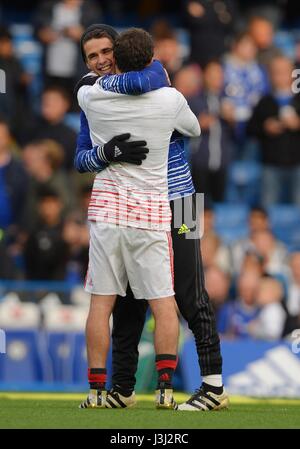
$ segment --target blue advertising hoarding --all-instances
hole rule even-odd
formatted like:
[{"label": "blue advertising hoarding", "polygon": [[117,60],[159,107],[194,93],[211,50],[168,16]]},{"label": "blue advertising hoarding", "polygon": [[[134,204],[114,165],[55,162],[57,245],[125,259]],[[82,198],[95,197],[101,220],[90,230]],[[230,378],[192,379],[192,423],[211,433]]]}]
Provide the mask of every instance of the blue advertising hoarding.
[{"label": "blue advertising hoarding", "polygon": [[[222,341],[221,345],[222,349],[224,384],[230,394],[241,395],[267,397],[300,397],[300,338],[298,345],[295,339],[292,343],[287,341],[273,342],[267,342],[250,340],[230,341]],[[187,340],[183,346],[180,358],[182,369],[184,389],[187,391],[192,391],[199,387],[199,369],[197,361],[197,355],[193,338]]]}]

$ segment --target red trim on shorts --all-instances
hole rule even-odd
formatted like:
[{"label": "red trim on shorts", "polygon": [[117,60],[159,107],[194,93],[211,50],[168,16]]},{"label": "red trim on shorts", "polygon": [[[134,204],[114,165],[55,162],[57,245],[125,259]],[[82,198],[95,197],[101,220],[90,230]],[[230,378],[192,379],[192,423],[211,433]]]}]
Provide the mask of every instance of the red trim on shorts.
[{"label": "red trim on shorts", "polygon": [[167,230],[166,235],[167,233],[169,251],[170,261],[170,268],[172,280],[172,286],[174,290],[174,259],[173,248],[171,232]]},{"label": "red trim on shorts", "polygon": [[84,283],[84,288],[86,288],[87,282],[89,271],[89,265],[85,276]]}]

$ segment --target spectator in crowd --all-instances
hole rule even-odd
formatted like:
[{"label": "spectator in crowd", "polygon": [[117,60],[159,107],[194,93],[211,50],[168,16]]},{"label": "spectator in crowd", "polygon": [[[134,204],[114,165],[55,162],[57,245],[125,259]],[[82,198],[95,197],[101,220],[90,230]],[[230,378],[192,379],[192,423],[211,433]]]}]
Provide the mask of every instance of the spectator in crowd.
[{"label": "spectator in crowd", "polygon": [[256,318],[258,314],[258,308],[256,304],[256,298],[257,290],[260,278],[259,274],[254,271],[249,271],[240,275],[237,281],[237,299],[224,304],[224,305],[219,312],[218,331],[224,336],[232,338],[247,338],[250,336],[248,330],[248,323]]},{"label": "spectator in crowd", "polygon": [[284,297],[284,290],[281,282],[271,277],[264,277],[260,280],[257,292],[257,303],[260,309],[257,317],[248,324],[248,330],[251,336],[258,339],[269,340],[277,340],[281,338],[283,334],[287,317],[286,311],[283,305]]},{"label": "spectator in crowd", "polygon": [[37,193],[37,198],[38,221],[36,226],[29,235],[24,250],[24,256],[26,279],[31,280],[64,280],[66,276],[66,270],[68,251],[62,235],[63,224],[62,221],[62,213],[63,205],[60,196],[55,190],[45,186],[40,186]]},{"label": "spectator in crowd", "polygon": [[63,227],[62,237],[67,247],[68,254],[66,280],[76,283],[79,283],[83,281],[87,271],[89,256],[89,232],[86,220],[86,216],[84,216],[78,211],[74,211],[67,215]]},{"label": "spectator in crowd", "polygon": [[234,0],[225,0],[221,1],[215,0],[187,0],[184,5],[186,25],[190,33],[191,43],[191,51],[190,58],[192,62],[197,62],[202,68],[207,62],[213,58],[220,58],[225,51],[228,38],[234,30],[236,14],[236,6]]},{"label": "spectator in crowd", "polygon": [[270,229],[269,217],[265,209],[261,208],[263,207],[256,206],[251,209],[249,216],[249,229],[250,233],[253,233],[257,231]]},{"label": "spectator in crowd", "polygon": [[230,300],[230,285],[231,283],[230,276],[216,266],[212,266],[205,270],[205,283],[207,291],[214,309],[215,314],[217,323],[218,324],[219,317],[219,313],[221,309],[226,302]]},{"label": "spectator in crowd", "polygon": [[12,140],[8,124],[4,119],[0,117],[0,229],[4,229],[11,234],[16,234],[20,226],[28,187],[28,178],[24,169],[20,161],[13,156],[11,145],[12,144]]},{"label": "spectator in crowd", "polygon": [[240,268],[235,272],[235,275],[242,275],[245,273],[253,273],[260,277],[266,274],[265,271],[264,264],[264,260],[262,256],[258,254],[258,252],[254,249],[249,249],[245,254],[241,262]]},{"label": "spectator in crowd", "polygon": [[[239,273],[242,265],[242,262],[247,252],[248,253],[255,253],[256,249],[253,241],[253,237],[256,232],[263,231],[270,231],[270,226],[269,219],[266,210],[260,207],[256,206],[251,209],[248,222],[249,228],[249,236],[243,239],[239,240],[235,242],[231,245],[231,250],[233,265],[233,272],[237,274]],[[283,243],[276,241],[275,245],[279,254],[283,255],[287,254]]]},{"label": "spectator in crowd", "polygon": [[199,95],[190,99],[189,104],[194,113],[198,116],[201,129],[202,130],[201,137],[198,141],[198,149],[193,146],[192,163],[192,172],[194,184],[197,192],[202,192],[206,194],[211,201],[218,202],[223,201],[225,192],[227,170],[231,161],[232,147],[232,132],[231,125],[233,122],[233,110],[223,110],[222,105],[222,96],[224,79],[222,65],[217,61],[211,61],[203,68],[203,89]]},{"label": "spectator in crowd", "polygon": [[30,181],[27,198],[24,220],[24,225],[28,230],[35,226],[37,218],[37,210],[38,192],[41,186],[46,186],[56,191],[61,199],[62,207],[64,211],[72,209],[75,203],[75,199],[76,193],[69,176],[68,178],[61,168],[63,157],[63,150],[61,146],[54,141],[50,140],[41,140],[30,143],[23,149],[23,157],[24,165],[30,177]]},{"label": "spectator in crowd", "polygon": [[248,26],[248,31],[254,42],[257,48],[257,59],[258,63],[264,66],[268,66],[270,62],[274,57],[282,54],[280,50],[275,46],[273,42],[274,38],[274,26],[272,22],[267,18],[262,16],[255,15],[250,18]]},{"label": "spectator in crowd", "polygon": [[174,76],[182,66],[183,58],[182,51],[176,35],[175,31],[166,21],[162,20],[157,20],[153,26],[151,31],[154,41],[154,59],[158,59],[162,63],[167,72],[172,83]]},{"label": "spectator in crowd", "polygon": [[259,100],[267,91],[269,87],[265,71],[259,65],[256,60],[257,49],[251,36],[246,32],[242,32],[235,37],[231,51],[225,58],[224,65],[224,90],[225,96],[223,106],[225,108],[234,107],[235,133],[236,145],[238,146],[236,156],[244,158],[247,158],[246,137],[246,125],[252,114],[253,109]]},{"label": "spectator in crowd", "polygon": [[0,112],[14,129],[17,127],[21,117],[24,115],[24,111],[29,108],[26,89],[30,81],[30,76],[26,73],[21,64],[15,55],[13,44],[12,37],[7,28],[0,26],[0,68],[5,72],[5,95],[1,95]]},{"label": "spectator in crowd", "polygon": [[76,146],[77,136],[75,131],[63,122],[70,107],[70,97],[68,93],[64,88],[57,86],[48,86],[43,92],[41,100],[41,116],[35,118],[29,122],[25,121],[23,129],[21,128],[19,135],[17,135],[21,144],[23,145],[37,139],[51,139],[62,145],[64,152],[64,168],[70,171],[73,167],[73,163]]},{"label": "spectator in crowd", "polygon": [[256,136],[260,142],[263,166],[261,200],[264,207],[280,202],[289,201],[300,206],[300,154],[299,150],[300,144],[300,94],[295,94],[291,91],[293,63],[286,56],[279,56],[272,59],[270,66],[270,75],[272,86],[272,92],[261,99],[255,108],[248,127],[250,134]]},{"label": "spectator in crowd", "polygon": [[270,230],[262,230],[254,232],[252,238],[253,245],[258,254],[263,258],[264,264],[264,269],[267,274],[276,276],[277,275],[283,276],[287,273],[285,269],[287,258],[287,250],[283,244],[277,242],[274,236]]},{"label": "spectator in crowd", "polygon": [[59,84],[72,93],[73,89],[78,78],[84,69],[81,65],[81,59],[79,51],[79,42],[84,29],[93,23],[98,22],[101,17],[101,11],[98,4],[91,0],[59,0],[51,1],[45,0],[39,6],[35,18],[36,35],[44,47],[44,63],[43,65],[46,78],[46,84]]},{"label": "spectator in crowd", "polygon": [[188,101],[194,97],[192,96],[198,95],[201,89],[202,82],[202,78],[201,71],[198,65],[194,64],[190,64],[185,66],[178,71],[174,77],[173,82],[173,86],[185,96]]},{"label": "spectator in crowd", "polygon": [[204,270],[213,266],[217,267],[226,273],[230,274],[231,270],[231,260],[229,251],[227,247],[223,245],[220,238],[216,234],[210,233],[204,233],[204,234],[201,240],[201,244]]}]

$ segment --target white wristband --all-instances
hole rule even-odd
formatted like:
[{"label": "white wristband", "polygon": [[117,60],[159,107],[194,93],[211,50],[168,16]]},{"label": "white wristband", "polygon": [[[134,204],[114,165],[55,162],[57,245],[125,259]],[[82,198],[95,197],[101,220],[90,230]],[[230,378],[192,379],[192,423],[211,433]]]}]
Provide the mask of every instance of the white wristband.
[{"label": "white wristband", "polygon": [[109,163],[109,161],[105,156],[104,149],[104,145],[102,145],[97,147],[97,153],[99,158],[102,162]]}]

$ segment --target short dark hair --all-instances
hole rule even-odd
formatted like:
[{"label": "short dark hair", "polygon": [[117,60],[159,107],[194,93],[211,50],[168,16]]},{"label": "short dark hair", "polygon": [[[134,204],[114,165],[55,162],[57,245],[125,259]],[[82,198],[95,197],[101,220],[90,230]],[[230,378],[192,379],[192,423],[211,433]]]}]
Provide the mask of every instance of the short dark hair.
[{"label": "short dark hair", "polygon": [[235,45],[238,44],[245,39],[249,39],[253,40],[251,35],[250,35],[249,31],[245,30],[243,30],[238,32],[237,32],[233,38],[233,42]]},{"label": "short dark hair", "polygon": [[94,38],[99,39],[105,37],[109,39],[113,44],[118,34],[118,33],[114,28],[109,25],[105,24],[100,24],[96,23],[89,26],[83,33],[80,40],[80,48],[81,52],[84,62],[87,62],[86,59],[84,48],[84,44],[88,41]]},{"label": "short dark hair", "polygon": [[54,199],[61,200],[61,198],[57,190],[50,186],[46,184],[40,184],[37,189],[36,194],[37,196],[37,200],[40,202],[46,199],[50,198]]},{"label": "short dark hair", "polygon": [[269,19],[266,15],[267,14],[251,14],[248,19],[248,24],[249,26],[253,24],[253,23],[258,21],[261,22],[268,22],[274,29],[274,24],[272,20]]},{"label": "short dark hair", "polygon": [[220,59],[216,58],[212,58],[210,59],[204,64],[202,68],[204,72],[205,71],[211,66],[209,65],[215,65],[222,66],[222,63]]},{"label": "short dark hair", "polygon": [[71,104],[71,96],[68,90],[64,87],[59,84],[49,84],[47,85],[46,85],[42,92],[42,96],[43,95],[50,92],[54,92],[60,94],[64,99],[67,103]]},{"label": "short dark hair", "polygon": [[144,69],[152,60],[154,52],[154,44],[151,35],[143,29],[133,28],[121,33],[117,38],[114,44],[114,56],[118,67],[121,72],[138,71]]},{"label": "short dark hair", "polygon": [[83,38],[82,39],[82,44],[81,42],[82,48],[82,52],[83,58],[86,63],[87,60],[86,55],[84,50],[84,46],[89,40],[94,39],[108,38],[111,42],[113,44],[114,44],[114,40],[111,34],[104,30],[96,29],[94,29],[85,34]]},{"label": "short dark hair", "polygon": [[251,213],[259,213],[265,216],[266,217],[268,217],[268,213],[267,213],[266,209],[259,205],[255,205],[251,207],[250,212]]}]

